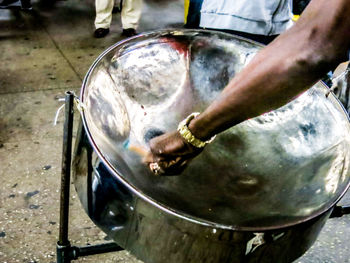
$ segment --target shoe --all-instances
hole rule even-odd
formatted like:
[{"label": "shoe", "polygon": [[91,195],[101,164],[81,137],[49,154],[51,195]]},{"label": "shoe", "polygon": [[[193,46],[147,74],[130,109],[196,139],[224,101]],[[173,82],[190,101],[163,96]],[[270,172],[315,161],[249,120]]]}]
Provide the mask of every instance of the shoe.
[{"label": "shoe", "polygon": [[135,29],[133,28],[129,28],[127,29],[123,29],[122,34],[120,35],[127,37],[131,37],[137,35],[137,33]]},{"label": "shoe", "polygon": [[109,28],[99,28],[95,30],[94,33],[94,37],[97,38],[102,38],[106,36],[109,32]]}]

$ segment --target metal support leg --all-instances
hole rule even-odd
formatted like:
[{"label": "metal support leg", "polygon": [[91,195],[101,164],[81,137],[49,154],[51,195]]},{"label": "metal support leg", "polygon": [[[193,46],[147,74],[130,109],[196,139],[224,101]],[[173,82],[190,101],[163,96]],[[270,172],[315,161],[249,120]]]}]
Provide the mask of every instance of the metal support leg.
[{"label": "metal support leg", "polygon": [[72,139],[73,129],[74,111],[73,107],[74,103],[74,94],[71,92],[67,92],[65,99],[65,120],[63,130],[63,143],[62,158],[61,181],[60,208],[59,237],[56,248],[57,254],[57,263],[69,263],[73,260],[79,257],[124,250],[114,242],[109,243],[94,245],[81,247],[71,246],[68,237],[69,210],[70,188],[70,177],[72,153]]},{"label": "metal support leg", "polygon": [[114,252],[123,250],[123,248],[122,248],[115,243],[114,242],[110,242],[108,243],[99,244],[95,245],[83,246],[79,247],[73,246],[72,249],[74,258],[72,259],[76,259],[80,257],[93,255],[111,252]]},{"label": "metal support leg", "polygon": [[73,109],[74,97],[73,93],[67,91],[65,98],[65,120],[63,130],[63,144],[62,157],[61,180],[60,210],[59,240],[57,246],[57,263],[70,263],[71,261],[72,255],[70,255],[71,247],[70,243],[68,239],[68,230],[69,208],[70,186],[71,157],[72,149],[72,144],[73,122],[74,113]]},{"label": "metal support leg", "polygon": [[330,218],[338,217],[342,217],[344,215],[350,214],[350,206],[335,206],[330,216]]}]

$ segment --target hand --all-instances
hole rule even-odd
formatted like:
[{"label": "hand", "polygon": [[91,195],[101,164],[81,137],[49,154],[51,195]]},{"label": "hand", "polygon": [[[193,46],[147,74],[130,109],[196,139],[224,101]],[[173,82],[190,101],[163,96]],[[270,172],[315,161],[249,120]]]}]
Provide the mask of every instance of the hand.
[{"label": "hand", "polygon": [[203,148],[198,148],[186,142],[179,133],[177,131],[169,133],[153,138],[150,142],[150,151],[144,159],[143,161],[148,165],[151,171],[157,175],[176,175],[181,173],[187,166],[189,162],[203,150]]}]

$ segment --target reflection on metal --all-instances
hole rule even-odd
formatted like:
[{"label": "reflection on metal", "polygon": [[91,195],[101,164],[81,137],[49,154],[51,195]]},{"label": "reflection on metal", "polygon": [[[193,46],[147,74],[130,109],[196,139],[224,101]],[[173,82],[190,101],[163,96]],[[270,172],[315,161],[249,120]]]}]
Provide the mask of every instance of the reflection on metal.
[{"label": "reflection on metal", "polygon": [[255,249],[260,246],[264,244],[265,244],[264,235],[266,234],[262,233],[252,233],[255,235],[252,239],[247,242],[246,255],[250,253],[254,252]]},{"label": "reflection on metal", "polygon": [[[207,146],[203,153],[191,163],[181,176],[166,177],[155,177],[142,162],[141,157],[124,145],[131,145],[146,149],[151,138],[165,132],[175,130],[178,123],[192,112],[202,111],[215,99],[231,78],[245,66],[262,46],[241,38],[217,32],[190,30],[152,32],[117,44],[101,55],[93,65],[85,78],[80,98],[86,107],[82,114],[83,124],[75,155],[74,167],[75,185],[84,206],[90,217],[121,246],[129,250],[147,263],[170,262],[203,262],[204,258],[212,262],[252,262],[266,253],[271,254],[267,262],[288,262],[300,255],[312,244],[334,205],[346,190],[349,184],[349,123],[344,110],[332,94],[327,97],[327,89],[320,83],[280,109],[246,121],[219,135],[213,143]],[[257,232],[264,233],[264,243],[246,255],[247,245]],[[299,244],[290,248],[290,242]]]},{"label": "reflection on metal", "polygon": [[332,80],[332,85],[331,89],[343,105],[348,113],[350,113],[350,61],[349,61],[342,63],[338,66],[334,72],[334,74]]}]

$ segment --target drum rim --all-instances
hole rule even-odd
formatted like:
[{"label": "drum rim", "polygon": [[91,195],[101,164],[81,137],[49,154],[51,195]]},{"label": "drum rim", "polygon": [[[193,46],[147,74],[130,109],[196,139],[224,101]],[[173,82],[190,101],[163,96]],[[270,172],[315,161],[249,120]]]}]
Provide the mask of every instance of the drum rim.
[{"label": "drum rim", "polygon": [[[225,230],[252,231],[259,232],[275,230],[292,227],[316,218],[321,215],[324,214],[334,207],[350,188],[350,179],[344,189],[332,203],[306,217],[287,223],[274,226],[254,227],[220,224],[194,216],[188,214],[177,210],[172,209],[166,205],[158,202],[152,198],[144,194],[137,188],[132,185],[120,174],[114,169],[110,162],[106,159],[93,139],[85,117],[85,112],[81,110],[80,114],[84,129],[91,146],[101,160],[114,177],[122,183],[134,194],[148,203],[156,207],[166,213],[193,223],[209,227],[218,228]],[[136,39],[167,34],[174,34],[174,32],[212,33],[222,35],[224,35],[252,43],[263,48],[265,45],[246,38],[219,31],[203,29],[163,29],[144,33],[125,39],[114,44],[101,53],[89,68],[83,80],[80,92],[80,100],[84,105],[84,94],[87,83],[92,72],[100,61],[112,50],[128,42],[130,42]],[[330,90],[328,98],[334,100],[341,108],[349,123],[350,123],[350,118],[342,104],[336,96]],[[329,88],[321,79],[319,82],[326,88]]]}]

